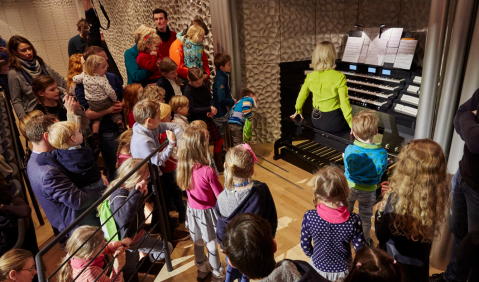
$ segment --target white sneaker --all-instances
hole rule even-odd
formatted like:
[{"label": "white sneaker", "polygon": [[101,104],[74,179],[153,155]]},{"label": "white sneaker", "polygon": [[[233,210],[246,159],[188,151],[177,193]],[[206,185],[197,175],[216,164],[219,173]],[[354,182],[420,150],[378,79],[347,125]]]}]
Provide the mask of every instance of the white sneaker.
[{"label": "white sneaker", "polygon": [[198,268],[197,273],[197,280],[198,282],[202,282],[206,280],[210,274],[211,272],[211,267],[209,263],[207,257],[204,262],[200,264],[197,263],[195,259],[195,264],[197,267]]},{"label": "white sneaker", "polygon": [[227,269],[226,264],[225,262],[221,262],[218,270],[214,270],[212,271],[213,275],[212,282],[224,282],[226,277],[226,273]]}]

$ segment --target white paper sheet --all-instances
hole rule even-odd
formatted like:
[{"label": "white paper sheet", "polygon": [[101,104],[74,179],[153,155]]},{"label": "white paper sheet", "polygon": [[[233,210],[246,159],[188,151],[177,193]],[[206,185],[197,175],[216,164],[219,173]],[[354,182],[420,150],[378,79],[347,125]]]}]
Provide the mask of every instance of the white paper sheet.
[{"label": "white paper sheet", "polygon": [[399,46],[394,65],[395,68],[408,69],[410,69],[414,55],[417,43],[417,40],[401,40]]},{"label": "white paper sheet", "polygon": [[382,28],[382,32],[380,38],[382,39],[387,40],[389,41],[393,29],[391,28]]},{"label": "white paper sheet", "polygon": [[391,35],[388,43],[388,47],[398,47],[402,36],[403,30],[403,28],[392,28],[391,31]]},{"label": "white paper sheet", "polygon": [[371,38],[372,28],[364,28],[363,31],[362,37],[364,40],[363,45],[368,45],[370,44]]},{"label": "white paper sheet", "polygon": [[394,63],[397,54],[398,48],[390,48],[388,47],[386,52],[386,56],[384,60],[384,63]]},{"label": "white paper sheet", "polygon": [[358,62],[359,63],[365,63],[365,61],[366,59],[369,46],[370,45],[365,45],[363,44],[360,55]]},{"label": "white paper sheet", "polygon": [[374,27],[372,28],[371,29],[371,33],[370,40],[372,41],[378,38],[379,38],[380,28],[378,27]]},{"label": "white paper sheet", "polygon": [[365,64],[368,64],[382,66],[386,55],[387,43],[389,41],[377,38],[370,42],[367,54]]},{"label": "white paper sheet", "polygon": [[348,37],[344,53],[342,59],[342,61],[355,63],[359,63],[358,62],[363,44],[363,40],[365,40],[361,37]]}]

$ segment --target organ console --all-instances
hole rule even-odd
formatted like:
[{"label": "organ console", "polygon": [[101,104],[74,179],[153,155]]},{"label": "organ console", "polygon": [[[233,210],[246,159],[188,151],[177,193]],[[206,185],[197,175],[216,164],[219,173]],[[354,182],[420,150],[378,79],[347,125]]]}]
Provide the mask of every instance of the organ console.
[{"label": "organ console", "polygon": [[[415,126],[420,90],[422,70],[418,68],[413,71],[388,67],[338,61],[336,63],[336,69],[346,75],[349,99],[355,113],[363,110],[372,109],[378,112],[380,119],[380,131],[383,135],[382,146],[388,151],[390,168],[394,165],[394,161],[401,148],[404,141],[412,139]],[[296,99],[307,74],[313,71],[309,60],[300,62],[289,62],[280,64],[282,135],[280,139],[275,142],[274,159],[281,158],[308,171],[313,172],[322,167],[333,164],[342,167],[344,163],[342,157],[345,148],[355,140],[349,129],[336,133],[328,133],[314,128],[311,121],[312,101],[311,94],[303,106],[303,121],[298,117],[293,120],[289,116],[295,112]]]}]

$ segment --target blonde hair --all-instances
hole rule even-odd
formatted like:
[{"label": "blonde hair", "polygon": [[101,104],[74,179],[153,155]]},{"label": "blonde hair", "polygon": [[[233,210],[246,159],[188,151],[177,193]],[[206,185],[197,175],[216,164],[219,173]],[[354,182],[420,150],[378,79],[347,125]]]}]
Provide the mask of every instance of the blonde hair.
[{"label": "blonde hair", "polygon": [[168,104],[164,103],[160,103],[160,112],[161,110],[160,118],[161,120],[165,118],[169,115],[171,116],[171,108]]},{"label": "blonde hair", "polygon": [[71,87],[72,86],[76,86],[76,82],[73,82],[73,78],[74,76],[79,74],[82,72],[82,68],[81,59],[83,56],[83,54],[79,53],[75,54],[73,54],[69,59],[69,65],[67,77],[67,91],[69,91]]},{"label": "blonde hair", "polygon": [[157,46],[160,44],[161,40],[161,39],[156,33],[153,33],[149,34],[145,34],[141,36],[139,41],[137,43],[137,47],[139,51],[143,51],[143,52],[148,48],[152,49],[150,48],[153,46]]},{"label": "blonde hair", "polygon": [[119,155],[123,147],[123,146],[130,145],[132,137],[133,132],[132,129],[129,129],[125,131],[118,137],[118,142],[119,144],[117,152],[117,156]]},{"label": "blonde hair", "polygon": [[154,34],[156,33],[155,28],[145,24],[142,24],[135,32],[134,36],[135,44],[139,44],[138,43],[141,37],[144,37],[145,35]]},{"label": "blonde hair", "polygon": [[133,111],[133,115],[135,119],[136,122],[142,125],[144,125],[148,118],[152,119],[156,117],[159,112],[160,114],[160,102],[156,100],[152,100],[147,98],[140,101],[134,106]]},{"label": "blonde hair", "polygon": [[74,135],[75,137],[76,131],[79,127],[79,125],[73,122],[69,121],[64,121],[62,122],[57,122],[50,126],[48,136],[48,140],[51,145],[56,148],[61,149],[67,149],[69,148],[68,144],[68,140]]},{"label": "blonde hair", "polygon": [[384,211],[387,202],[391,194],[395,195],[390,200],[391,209],[390,213],[395,217],[390,227],[394,234],[405,237],[414,241],[431,242],[441,226],[445,221],[445,210],[449,209],[450,201],[450,190],[449,183],[447,179],[446,163],[443,151],[440,145],[429,139],[420,139],[418,140],[412,140],[407,146],[403,147],[397,159],[397,163],[390,181],[390,187],[384,196],[383,202],[380,211]]},{"label": "blonde hair", "polygon": [[26,124],[34,117],[40,115],[45,115],[39,110],[33,110],[33,111],[26,113],[23,117],[19,122],[19,130],[23,137],[25,137],[28,141],[28,138],[26,132]]},{"label": "blonde hair", "polygon": [[318,171],[315,175],[313,192],[314,196],[314,200],[313,201],[316,206],[318,204],[318,200],[322,202],[327,202],[335,204],[341,203],[347,207],[347,200],[349,193],[349,187],[346,179],[342,170],[336,167],[329,166]]},{"label": "blonde hair", "polygon": [[201,128],[206,130],[207,129],[207,125],[205,121],[201,120],[195,120],[190,123],[190,126],[193,126]]},{"label": "blonde hair", "polygon": [[146,99],[156,100],[160,102],[163,100],[164,100],[166,91],[161,87],[154,85],[150,85],[152,86],[146,86],[143,91],[141,95],[139,96],[139,100]]},{"label": "blonde hair", "polygon": [[187,75],[189,80],[193,82],[204,79],[203,78],[203,72],[200,68],[196,67],[193,67],[189,69]]},{"label": "blonde hair", "polygon": [[177,179],[178,186],[183,190],[194,190],[194,184],[192,181],[192,173],[195,164],[210,166],[209,155],[208,150],[209,140],[204,129],[197,127],[190,127],[185,130],[178,150]]},{"label": "blonde hair", "polygon": [[205,30],[201,27],[197,25],[191,25],[188,30],[185,37],[184,35],[182,41],[183,46],[185,44],[186,36],[192,42],[196,43],[198,42],[200,37],[203,36],[204,38],[205,34]]},{"label": "blonde hair", "polygon": [[182,95],[175,95],[170,99],[169,104],[171,106],[171,110],[175,113],[177,113],[178,109],[180,108],[189,106],[189,102],[188,98]]},{"label": "blonde hair", "polygon": [[374,111],[363,111],[353,116],[352,123],[352,132],[358,136],[361,140],[366,140],[372,137],[377,133],[379,120]]},{"label": "blonde hair", "polygon": [[316,46],[313,52],[312,57],[312,65],[314,70],[320,72],[331,69],[336,68],[335,61],[337,57],[337,53],[334,44],[328,41],[323,41]]},{"label": "blonde hair", "polygon": [[9,273],[13,270],[18,272],[22,270],[26,263],[29,258],[33,258],[33,254],[29,251],[20,249],[11,249],[5,253],[1,256],[0,261],[0,281],[4,281],[9,279]]},{"label": "blonde hair", "polygon": [[232,189],[234,188],[234,183],[233,178],[246,179],[250,181],[253,174],[254,161],[253,154],[247,149],[241,145],[237,145],[229,150],[226,155],[225,162],[225,188]]},{"label": "blonde hair", "polygon": [[68,261],[71,254],[75,254],[73,258],[86,260],[91,258],[96,255],[100,248],[107,244],[104,238],[104,234],[101,228],[92,226],[85,225],[79,227],[73,232],[71,236],[66,243],[65,250],[67,253],[62,262],[62,264],[65,263],[59,272],[58,277],[58,281],[69,281],[73,280],[73,270],[71,266],[71,261]]},{"label": "blonde hair", "polygon": [[[111,189],[124,177],[129,173],[134,170],[135,167],[141,163],[144,159],[136,158],[129,158],[123,162],[121,166],[117,170],[117,177],[115,180],[111,181],[104,193],[105,194]],[[123,183],[121,187],[127,190],[130,190],[135,187],[145,173],[149,168],[147,163],[146,163],[136,171]],[[102,205],[99,205],[97,209],[100,211]]]},{"label": "blonde hair", "polygon": [[104,58],[100,56],[92,54],[93,55],[88,56],[88,57],[83,66],[83,72],[91,76],[94,76],[95,73],[93,72],[101,65],[106,64],[106,62]]}]

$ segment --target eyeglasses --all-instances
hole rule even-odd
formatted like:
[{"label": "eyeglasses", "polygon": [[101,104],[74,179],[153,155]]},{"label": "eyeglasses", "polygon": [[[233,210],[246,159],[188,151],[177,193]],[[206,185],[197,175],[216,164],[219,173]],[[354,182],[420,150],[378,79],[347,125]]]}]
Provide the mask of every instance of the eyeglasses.
[{"label": "eyeglasses", "polygon": [[35,267],[34,267],[30,269],[23,269],[19,271],[28,271],[33,274],[37,271]]}]

